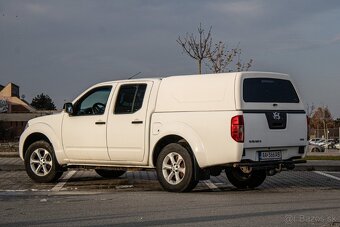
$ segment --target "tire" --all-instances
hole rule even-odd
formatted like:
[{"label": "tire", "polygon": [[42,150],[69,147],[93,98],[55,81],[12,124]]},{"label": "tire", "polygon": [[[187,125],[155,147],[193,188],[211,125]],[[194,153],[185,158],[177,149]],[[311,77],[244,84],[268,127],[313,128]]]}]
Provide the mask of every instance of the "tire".
[{"label": "tire", "polygon": [[256,170],[252,169],[252,170],[245,173],[245,172],[240,169],[242,168],[237,167],[235,168],[231,167],[225,169],[226,175],[231,184],[240,189],[255,188],[259,186],[263,183],[266,178],[266,171],[264,170]]},{"label": "tire", "polygon": [[171,192],[187,192],[192,190],[197,184],[199,180],[196,180],[194,175],[195,171],[195,167],[193,158],[190,154],[188,150],[182,146],[176,143],[171,143],[164,147],[161,151],[157,159],[156,168],[158,179],[160,183],[164,190]]},{"label": "tire", "polygon": [[126,171],[120,170],[102,169],[95,169],[96,173],[101,176],[105,178],[112,179],[118,178],[123,175],[123,174],[127,172]]},{"label": "tire", "polygon": [[313,148],[312,148],[311,152],[321,152],[319,148],[315,147]]},{"label": "tire", "polygon": [[54,182],[62,176],[63,172],[61,167],[57,161],[55,155],[53,147],[47,142],[42,140],[33,143],[29,146],[24,156],[25,168],[28,175],[33,181],[41,183],[45,183]]}]

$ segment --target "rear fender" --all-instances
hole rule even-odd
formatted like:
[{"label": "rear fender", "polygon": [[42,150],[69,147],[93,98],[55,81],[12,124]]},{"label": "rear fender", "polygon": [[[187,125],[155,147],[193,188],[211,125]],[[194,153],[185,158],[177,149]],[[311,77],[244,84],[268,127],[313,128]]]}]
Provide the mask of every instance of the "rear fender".
[{"label": "rear fender", "polygon": [[191,149],[195,157],[193,157],[201,168],[207,165],[207,159],[206,154],[204,151],[204,145],[202,141],[196,132],[186,124],[178,122],[174,123],[172,122],[171,124],[167,124],[155,123],[152,127],[151,133],[152,133],[151,137],[150,146],[152,152],[149,158],[150,165],[153,165],[153,161],[152,159],[156,144],[163,138],[170,135],[175,135],[180,137],[186,140],[190,146]]}]

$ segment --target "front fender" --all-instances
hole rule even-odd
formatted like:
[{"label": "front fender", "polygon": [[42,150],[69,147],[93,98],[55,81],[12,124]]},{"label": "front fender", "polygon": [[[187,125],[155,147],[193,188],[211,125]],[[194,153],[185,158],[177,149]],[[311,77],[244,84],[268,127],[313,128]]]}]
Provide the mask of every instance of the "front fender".
[{"label": "front fender", "polygon": [[152,159],[154,150],[157,143],[163,138],[170,135],[174,135],[179,136],[186,140],[189,144],[196,159],[199,166],[202,167],[208,166],[206,154],[204,151],[204,144],[199,136],[192,128],[185,124],[180,122],[171,122],[171,124],[155,123],[152,126],[151,132],[150,147],[152,152],[149,158],[149,163],[153,163]]},{"label": "front fender", "polygon": [[24,145],[26,140],[32,135],[36,133],[42,134],[46,137],[48,138],[54,149],[55,154],[59,164],[64,164],[63,162],[66,158],[61,141],[60,136],[58,136],[56,132],[52,129],[52,127],[47,124],[42,122],[38,122],[29,126],[29,127],[25,129],[25,131],[21,134],[19,142],[19,155],[22,160],[24,159]]}]

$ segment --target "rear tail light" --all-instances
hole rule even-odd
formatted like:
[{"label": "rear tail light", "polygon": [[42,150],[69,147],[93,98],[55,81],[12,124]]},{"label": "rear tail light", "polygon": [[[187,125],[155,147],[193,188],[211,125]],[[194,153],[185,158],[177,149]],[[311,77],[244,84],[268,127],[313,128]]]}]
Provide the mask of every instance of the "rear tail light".
[{"label": "rear tail light", "polygon": [[231,122],[231,137],[237,142],[244,142],[244,120],[242,115],[239,115],[232,117]]}]

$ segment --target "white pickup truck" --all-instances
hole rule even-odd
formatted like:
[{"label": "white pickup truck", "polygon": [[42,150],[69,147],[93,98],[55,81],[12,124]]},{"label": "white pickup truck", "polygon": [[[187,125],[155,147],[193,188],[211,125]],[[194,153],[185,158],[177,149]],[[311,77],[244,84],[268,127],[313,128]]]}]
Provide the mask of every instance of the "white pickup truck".
[{"label": "white pickup truck", "polygon": [[100,83],[89,88],[71,103],[65,103],[63,112],[30,120],[20,139],[19,149],[20,157],[24,160],[27,173],[35,182],[49,182],[57,180],[67,168],[74,167],[94,168],[99,175],[110,178],[117,178],[124,174],[127,169],[156,169],[159,182],[166,191],[191,191],[201,179],[208,179],[212,175],[219,175],[224,169],[230,182],[238,188],[253,188],[262,184],[267,175],[273,175],[283,169],[293,169],[296,163],[305,162],[301,159],[305,154],[307,139],[307,120],[302,101],[289,76],[284,74],[257,72],[230,73],[203,75],[177,76],[162,78],[125,80]]}]

